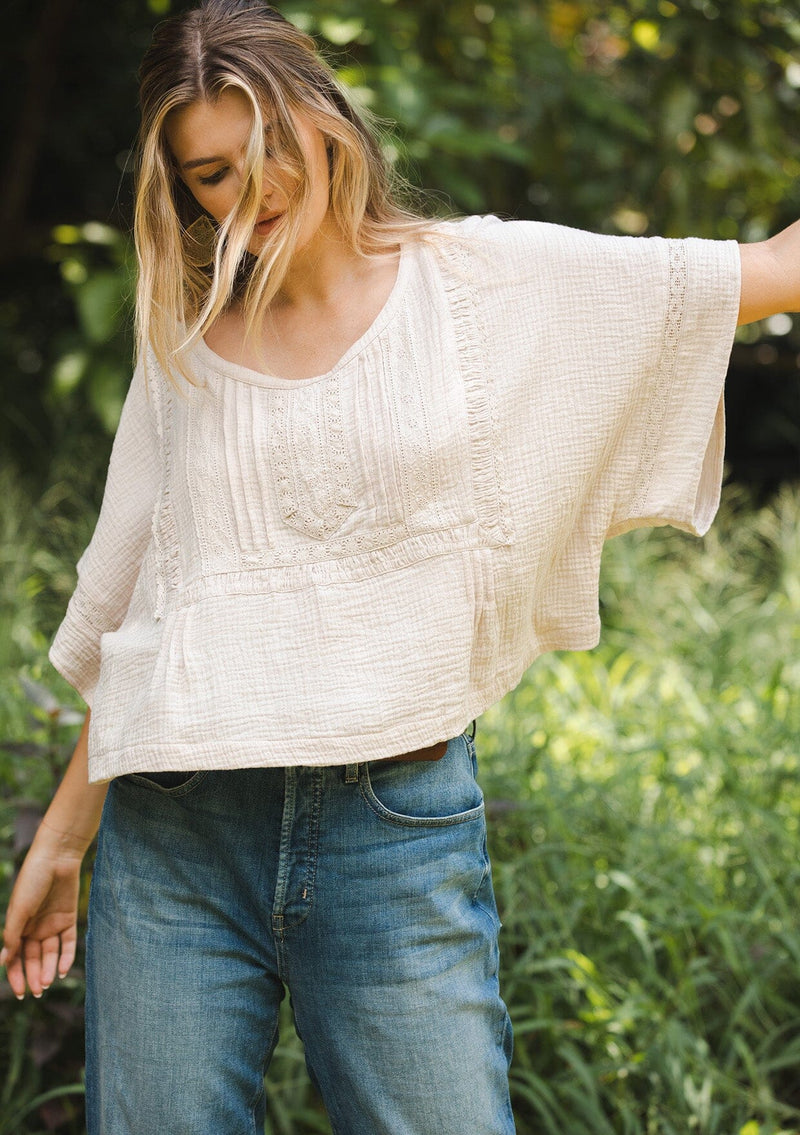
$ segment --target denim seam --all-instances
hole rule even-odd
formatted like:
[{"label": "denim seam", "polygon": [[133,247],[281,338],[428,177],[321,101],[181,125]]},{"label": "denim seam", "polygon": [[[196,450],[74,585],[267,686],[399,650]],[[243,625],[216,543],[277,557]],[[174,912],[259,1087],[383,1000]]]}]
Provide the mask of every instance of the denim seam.
[{"label": "denim seam", "polygon": [[296,770],[292,767],[287,767],[284,772],[284,802],[282,816],[277,872],[271,920],[272,929],[276,944],[276,956],[279,975],[284,982],[288,981],[284,944],[285,932],[285,920],[283,912],[285,905],[289,874],[289,854],[291,847],[291,828],[296,809]]},{"label": "denim seam", "polygon": [[318,857],[320,820],[325,774],[324,768],[313,768],[310,807],[307,831],[308,842],[304,858],[302,901],[306,904],[300,915],[287,918],[286,912],[287,896],[292,874],[294,835],[293,830],[297,814],[297,800],[298,792],[297,769],[288,767],[285,771],[285,794],[282,821],[278,871],[272,915],[272,927],[278,947],[281,978],[287,982],[286,955],[284,940],[286,931],[297,927],[307,919],[312,909]]},{"label": "denim seam", "polygon": [[284,922],[284,928],[289,929],[298,926],[308,918],[314,904],[314,890],[319,852],[319,834],[324,783],[324,768],[314,768],[312,775],[311,809],[308,826],[308,841],[302,898],[306,905],[301,916],[293,919],[288,925]]},{"label": "denim seam", "polygon": [[[501,1017],[501,1026],[498,1031],[497,1036],[497,1044],[505,1053],[505,1044],[506,1036],[509,1031],[511,1024],[510,1016],[506,1007],[504,1005]],[[513,1047],[513,1031],[511,1037],[511,1042]]]},{"label": "denim seam", "polygon": [[488,860],[484,859],[484,868],[480,880],[471,897],[471,900],[474,905],[480,906],[484,909],[486,909],[480,901],[478,897],[490,874],[491,869]]},{"label": "denim seam", "polygon": [[259,1129],[256,1120],[256,1109],[260,1101],[265,1095],[265,1089],[263,1077],[266,1073],[266,1065],[262,1066],[262,1080],[260,1088],[256,1092],[249,1106],[251,1135],[259,1135]]},{"label": "denim seam", "polygon": [[260,1135],[259,1128],[256,1123],[256,1110],[260,1100],[266,1096],[265,1077],[277,1043],[280,1024],[279,1017],[276,1016],[274,1028],[261,1065],[260,1087],[256,1089],[251,1101],[250,1108],[252,1135]]}]

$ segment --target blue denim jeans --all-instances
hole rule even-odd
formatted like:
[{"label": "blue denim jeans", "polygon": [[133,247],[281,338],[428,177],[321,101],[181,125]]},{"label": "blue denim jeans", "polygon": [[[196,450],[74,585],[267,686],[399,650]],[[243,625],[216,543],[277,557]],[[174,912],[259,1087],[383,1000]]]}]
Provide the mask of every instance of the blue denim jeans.
[{"label": "blue denim jeans", "polygon": [[111,783],[101,825],[91,896],[87,945],[87,1102],[89,1135],[243,1135],[263,1131],[265,1108],[263,1077],[277,1039],[279,1004],[287,987],[310,1073],[322,1095],[336,1135],[510,1135],[514,1129],[507,1087],[512,1028],[498,990],[498,923],[486,850],[482,795],[475,779],[475,749],[467,736],[459,736],[438,762],[374,762],[335,767],[293,767],[122,777]]}]

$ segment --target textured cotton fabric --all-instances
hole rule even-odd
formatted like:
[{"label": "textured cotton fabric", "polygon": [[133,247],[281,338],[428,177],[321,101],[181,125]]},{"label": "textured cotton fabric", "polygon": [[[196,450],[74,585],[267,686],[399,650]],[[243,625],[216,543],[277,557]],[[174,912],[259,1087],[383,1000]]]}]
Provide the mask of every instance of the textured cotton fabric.
[{"label": "textured cotton fabric", "polygon": [[78,583],[49,658],[92,707],[89,747],[91,780],[141,771],[351,763],[386,758],[451,737],[517,683],[527,666],[544,650],[589,648],[598,641],[598,571],[604,538],[641,525],[669,523],[696,534],[707,530],[718,504],[723,452],[722,388],[738,310],[740,261],[735,242],[599,236],[548,224],[474,218],[438,226],[427,239],[404,246],[394,289],[374,324],[327,375],[288,381],[226,362],[201,343],[192,356],[197,385],[176,390],[152,359],[136,368],[120,422],[97,529],[78,565]]}]

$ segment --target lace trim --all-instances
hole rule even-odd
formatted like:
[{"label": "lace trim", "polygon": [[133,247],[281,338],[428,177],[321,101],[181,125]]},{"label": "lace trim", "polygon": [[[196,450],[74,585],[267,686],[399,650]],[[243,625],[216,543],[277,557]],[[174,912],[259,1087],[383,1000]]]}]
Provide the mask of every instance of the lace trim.
[{"label": "lace trim", "polygon": [[319,386],[300,388],[290,396],[284,391],[272,392],[269,434],[273,473],[281,515],[287,525],[317,540],[328,540],[342,525],[356,505],[351,482],[344,433],[339,377]]},{"label": "lace trim", "polygon": [[344,429],[341,399],[340,376],[334,382],[330,382],[325,390],[323,407],[327,438],[326,444],[331,463],[333,494],[337,518],[336,527],[340,526],[345,517],[358,504],[351,484]]},{"label": "lace trim", "polygon": [[676,368],[688,282],[687,253],[685,242],[678,240],[669,240],[667,253],[668,265],[668,292],[662,346],[658,363],[655,370],[653,390],[649,400],[648,413],[642,440],[642,458],[639,468],[629,515],[635,517],[642,515],[645,509],[668,405]]},{"label": "lace trim", "polygon": [[174,459],[172,450],[173,434],[174,394],[169,383],[155,382],[152,387],[156,426],[163,456],[161,491],[153,516],[152,531],[156,552],[156,599],[154,609],[154,619],[161,620],[166,612],[168,593],[177,591],[180,586],[180,555],[170,486]]},{"label": "lace trim", "polygon": [[514,533],[505,485],[504,461],[497,416],[497,400],[493,377],[485,362],[489,357],[488,336],[482,307],[478,300],[475,276],[475,268],[461,239],[437,245],[437,251],[448,263],[442,273],[445,290],[453,317],[459,348],[471,438],[470,451],[478,519],[484,539],[491,545],[505,545],[513,543]]},{"label": "lace trim", "polygon": [[101,605],[91,598],[80,584],[74,591],[69,604],[70,614],[78,617],[82,622],[87,624],[96,632],[98,636],[116,627],[118,621]]}]

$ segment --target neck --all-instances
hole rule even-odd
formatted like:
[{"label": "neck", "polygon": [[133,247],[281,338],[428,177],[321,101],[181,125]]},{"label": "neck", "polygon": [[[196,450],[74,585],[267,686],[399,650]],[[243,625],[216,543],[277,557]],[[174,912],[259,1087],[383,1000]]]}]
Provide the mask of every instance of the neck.
[{"label": "neck", "polygon": [[342,284],[350,280],[363,264],[363,259],[344,244],[339,227],[327,219],[316,233],[312,242],[294,255],[290,268],[273,303],[276,308],[305,306],[306,304],[323,305],[331,301],[341,290]]}]

